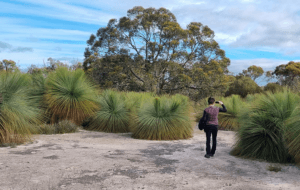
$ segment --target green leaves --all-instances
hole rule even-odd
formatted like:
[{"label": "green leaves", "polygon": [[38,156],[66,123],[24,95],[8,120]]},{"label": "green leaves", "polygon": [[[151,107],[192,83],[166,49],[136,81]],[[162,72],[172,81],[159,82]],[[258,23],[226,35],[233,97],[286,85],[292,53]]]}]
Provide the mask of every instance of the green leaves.
[{"label": "green leaves", "polygon": [[0,71],[3,70],[8,71],[6,72],[10,72],[19,71],[18,67],[17,67],[15,62],[13,60],[9,60],[5,59],[1,61],[0,62]]},{"label": "green leaves", "polygon": [[85,75],[83,71],[79,69],[75,71],[70,71],[66,68],[61,67],[54,72],[49,75],[46,82],[46,93],[45,97],[48,108],[48,112],[51,119],[51,123],[56,123],[60,120],[67,119],[76,123],[76,124],[80,124],[84,119],[94,113],[97,108],[95,103],[96,91],[95,87],[89,82]]},{"label": "green leaves", "polygon": [[152,102],[147,102],[139,109],[137,118],[136,119],[137,125],[133,127],[133,132],[132,137],[135,138],[153,140],[171,140],[184,139],[192,137],[193,130],[190,124],[189,116],[188,111],[188,105],[183,97],[177,97],[168,98],[167,97],[155,98],[152,99]]},{"label": "green leaves", "polygon": [[227,109],[227,112],[220,112],[219,115],[219,126],[226,130],[238,130],[238,129],[240,126],[238,119],[239,114],[247,105],[241,98],[239,95],[232,95],[232,96],[222,99],[223,102]]},{"label": "green leaves", "polygon": [[[299,91],[299,87],[300,71],[300,62],[298,62],[290,61],[289,63],[280,65],[276,67],[274,72],[272,74],[277,76],[278,81],[283,85],[287,85],[297,91]],[[270,73],[267,74],[270,76]]]},{"label": "green leaves", "polygon": [[[295,148],[299,148],[292,143],[295,138],[298,142],[300,137],[291,137],[290,135],[293,130],[291,125],[296,127],[294,129],[298,128],[298,125],[293,125],[296,123],[291,122],[287,125],[288,122],[295,112],[300,102],[300,97],[288,91],[273,94],[269,93],[266,96],[262,95],[258,100],[254,101],[249,109],[244,110],[239,119],[241,125],[237,135],[238,140],[231,154],[247,157],[262,159],[272,162],[289,162],[293,160],[293,158],[289,153],[289,152],[295,155],[298,155]],[[285,141],[287,137],[289,140]]]},{"label": "green leaves", "polygon": [[249,77],[241,76],[237,76],[235,81],[229,85],[229,89],[228,90],[225,94],[225,96],[229,96],[233,94],[237,94],[244,98],[249,94],[253,94],[257,93],[262,92],[262,89]]},{"label": "green leaves", "polygon": [[[112,87],[122,90],[126,87],[126,90],[150,91],[154,90],[158,94],[174,89],[181,92],[187,91],[187,89],[194,89],[197,93],[201,89],[207,88],[211,92],[216,87],[208,83],[219,83],[219,79],[227,72],[227,67],[230,63],[229,59],[225,57],[225,53],[214,39],[214,32],[207,26],[205,26],[198,22],[193,22],[188,25],[186,29],[181,28],[174,15],[168,10],[164,8],[157,9],[153,8],[149,8],[145,9],[139,6],[128,10],[127,16],[123,17],[118,20],[114,19],[110,20],[107,26],[99,29],[96,36],[92,35],[87,42],[88,46],[85,53],[85,59],[84,63],[86,72],[91,67],[93,68],[92,75],[95,80],[99,82],[101,86],[107,88],[106,84],[110,84],[112,80],[102,76],[97,73],[108,73],[102,69],[104,65],[108,68],[113,68],[115,64],[122,65],[124,71],[114,74],[115,78],[120,78],[120,75],[127,75],[126,79],[112,81]],[[193,72],[193,65],[209,65],[213,62],[219,62],[221,67],[213,71],[218,71],[218,75],[204,84],[202,79],[200,82],[195,75],[189,80],[179,82],[178,75],[182,74],[187,76],[191,76]],[[109,61],[117,57],[123,57],[115,61]]]},{"label": "green leaves", "polygon": [[130,121],[130,114],[128,110],[126,108],[123,100],[118,92],[107,90],[99,97],[98,98],[100,109],[92,118],[91,123],[88,129],[106,132],[121,133],[129,132],[130,131],[129,127]]},{"label": "green leaves", "polygon": [[23,142],[28,138],[31,133],[37,131],[36,125],[42,121],[42,118],[38,108],[38,104],[30,97],[30,77],[24,74],[18,73],[2,72],[0,75],[0,93],[1,97],[0,110],[0,144],[5,143],[14,142],[18,143]]}]

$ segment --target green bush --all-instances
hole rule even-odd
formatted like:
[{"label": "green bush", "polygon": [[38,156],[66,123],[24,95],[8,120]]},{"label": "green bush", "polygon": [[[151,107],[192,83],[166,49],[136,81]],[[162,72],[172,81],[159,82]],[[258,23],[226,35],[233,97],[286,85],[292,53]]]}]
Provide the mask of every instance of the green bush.
[{"label": "green bush", "polygon": [[124,101],[126,107],[132,114],[136,114],[137,113],[137,109],[139,109],[143,104],[145,102],[149,99],[155,97],[155,94],[150,92],[120,92],[121,96]]},{"label": "green bush", "polygon": [[126,107],[124,101],[124,100],[119,93],[114,91],[108,90],[107,90],[103,92],[103,93],[99,98],[98,100],[100,105],[100,110],[96,112],[94,116],[92,118],[88,127],[87,128],[91,130],[101,131],[105,132],[122,133],[129,132],[130,130],[129,126],[130,124],[130,117],[131,117],[130,113]]},{"label": "green bush", "polygon": [[70,71],[64,67],[60,67],[54,71],[55,72],[50,73],[46,81],[46,93],[45,98],[47,105],[47,112],[52,124],[64,120],[68,120],[72,121],[78,125],[80,125],[86,117],[88,117],[93,114],[97,110],[96,99],[97,90],[86,77],[83,70],[78,69],[75,71]]},{"label": "green bush", "polygon": [[300,97],[290,91],[284,90],[286,91],[274,94],[270,93],[261,97],[258,101],[249,108],[243,111],[239,119],[241,125],[237,134],[237,141],[234,148],[231,152],[231,154],[251,158],[263,159],[272,162],[290,162],[294,159],[288,152],[287,144],[285,140],[286,134],[286,126],[288,120],[292,116],[300,102]]},{"label": "green bush", "polygon": [[72,133],[77,132],[79,128],[79,126],[78,126],[72,122],[67,120],[63,120],[65,121],[60,121],[59,123],[55,124],[46,124],[41,126],[40,129],[40,133],[43,134],[55,134]]},{"label": "green bush", "polygon": [[289,153],[295,157],[295,161],[300,164],[300,109],[298,106],[298,109],[294,111],[290,119],[288,120],[287,125],[285,139],[286,139],[289,152]]},{"label": "green bush", "polygon": [[262,97],[262,96],[266,95],[262,93],[256,93],[254,94],[248,94],[244,99],[247,104],[251,104]]},{"label": "green bush", "polygon": [[234,82],[230,84],[228,91],[225,93],[225,97],[229,96],[233,94],[235,94],[239,95],[243,98],[244,98],[249,94],[253,94],[262,92],[262,89],[249,77],[239,76],[235,77],[237,78]]},{"label": "green bush", "polygon": [[269,83],[264,87],[264,91],[269,91],[273,93],[280,92],[282,92],[284,89],[284,87],[276,83]]},{"label": "green bush", "polygon": [[247,105],[242,99],[239,95],[232,95],[232,96],[225,98],[222,99],[223,102],[227,109],[227,112],[220,112],[218,116],[219,122],[218,121],[220,129],[229,130],[237,130],[239,127],[238,116],[239,114]]},{"label": "green bush", "polygon": [[42,118],[38,108],[38,105],[30,96],[29,84],[31,83],[30,79],[27,75],[16,72],[12,73],[8,72],[2,72],[0,75],[0,144],[5,143],[20,143],[24,142],[29,139],[31,133],[33,133],[37,130],[36,126],[42,122]]},{"label": "green bush", "polygon": [[133,128],[133,132],[132,137],[137,139],[160,140],[169,140],[186,139],[192,137],[193,129],[190,122],[189,117],[189,112],[188,107],[185,102],[178,97],[169,98],[165,97],[159,98],[152,98],[152,100],[147,100],[139,110],[136,119],[136,124]]}]

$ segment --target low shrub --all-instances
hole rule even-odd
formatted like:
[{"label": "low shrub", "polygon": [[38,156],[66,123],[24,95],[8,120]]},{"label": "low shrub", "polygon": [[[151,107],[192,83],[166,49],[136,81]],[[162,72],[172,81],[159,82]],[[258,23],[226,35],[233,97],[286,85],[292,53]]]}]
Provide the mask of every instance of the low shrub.
[{"label": "low shrub", "polygon": [[222,99],[223,102],[227,109],[227,112],[220,112],[218,116],[219,122],[219,128],[225,130],[232,130],[236,131],[239,127],[238,116],[239,114],[247,105],[242,99],[239,95],[232,95],[232,96],[225,98]]},{"label": "low shrub", "polygon": [[188,107],[185,102],[178,97],[169,98],[165,97],[159,98],[153,98],[144,103],[142,107],[138,110],[138,114],[136,118],[136,124],[133,128],[132,133],[133,131],[132,137],[137,139],[160,140],[169,140],[186,139],[192,137],[193,129],[190,122],[189,117]]},{"label": "low shrub", "polygon": [[47,112],[51,121],[51,124],[57,123],[63,120],[68,120],[72,121],[78,125],[80,125],[86,117],[92,116],[98,108],[96,104],[96,97],[97,91],[94,85],[89,81],[85,75],[84,71],[78,69],[74,71],[70,71],[64,67],[60,67],[54,71],[55,72],[50,73],[46,81],[46,93],[45,98],[47,106]]},{"label": "low shrub", "polygon": [[100,131],[104,132],[121,133],[129,132],[130,130],[129,125],[130,127],[130,117],[131,117],[130,113],[126,107],[124,101],[124,100],[119,93],[114,91],[108,90],[107,90],[103,92],[103,93],[98,99],[100,108],[91,119],[91,120],[88,127],[87,125],[87,129],[92,130]]},{"label": "low shrub", "polygon": [[269,91],[273,93],[280,92],[282,92],[284,89],[284,87],[276,83],[269,83],[264,87],[264,91]]},{"label": "low shrub", "polygon": [[78,126],[72,122],[67,120],[63,120],[65,121],[60,121],[59,123],[55,124],[46,124],[41,126],[40,129],[40,133],[43,134],[55,134],[72,133],[77,132],[79,130],[79,126]]},{"label": "low shrub", "polygon": [[35,132],[38,128],[36,126],[42,122],[42,118],[39,110],[38,105],[30,96],[29,86],[30,82],[30,78],[26,74],[22,74],[17,72],[12,73],[8,72],[2,72],[0,75],[0,144],[7,143],[15,143],[19,144],[24,142],[30,139],[30,134]]},{"label": "low shrub", "polygon": [[280,166],[272,165],[273,164],[269,165],[267,169],[270,171],[278,172],[282,170],[282,168]]},{"label": "low shrub", "polygon": [[244,111],[239,118],[240,126],[237,135],[237,141],[231,154],[250,158],[263,159],[272,162],[278,162],[282,163],[289,162],[293,162],[293,157],[289,153],[286,141],[285,142],[287,121],[292,116],[300,102],[299,96],[289,91],[285,90],[284,92],[276,93],[275,94],[269,93],[261,98],[253,105]]},{"label": "low shrub", "polygon": [[291,118],[287,121],[287,125],[286,129],[285,138],[286,140],[289,153],[294,156],[295,160],[299,165],[300,163],[300,107],[298,107],[298,109],[292,114]]},{"label": "low shrub", "polygon": [[122,99],[124,99],[125,106],[128,111],[133,114],[136,114],[138,109],[148,100],[156,96],[154,95],[156,94],[149,92],[120,92]]}]

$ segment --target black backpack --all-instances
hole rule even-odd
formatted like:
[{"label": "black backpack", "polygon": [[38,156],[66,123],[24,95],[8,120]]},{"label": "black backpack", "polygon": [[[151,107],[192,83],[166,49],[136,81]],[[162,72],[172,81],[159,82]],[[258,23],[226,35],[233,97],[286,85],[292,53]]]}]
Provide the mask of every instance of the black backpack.
[{"label": "black backpack", "polygon": [[206,126],[206,120],[202,117],[199,122],[198,126],[199,130],[203,130]]}]

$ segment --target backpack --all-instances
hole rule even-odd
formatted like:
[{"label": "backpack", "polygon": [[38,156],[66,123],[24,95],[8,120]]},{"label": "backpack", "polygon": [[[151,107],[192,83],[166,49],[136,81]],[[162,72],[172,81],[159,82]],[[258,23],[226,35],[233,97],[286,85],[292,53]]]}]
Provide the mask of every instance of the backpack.
[{"label": "backpack", "polygon": [[206,126],[206,120],[202,117],[199,122],[198,126],[199,130],[203,130]]}]

